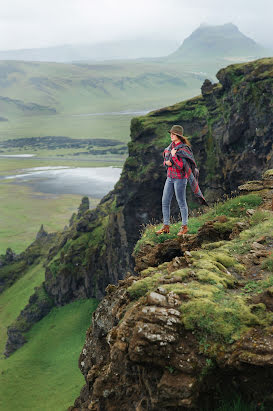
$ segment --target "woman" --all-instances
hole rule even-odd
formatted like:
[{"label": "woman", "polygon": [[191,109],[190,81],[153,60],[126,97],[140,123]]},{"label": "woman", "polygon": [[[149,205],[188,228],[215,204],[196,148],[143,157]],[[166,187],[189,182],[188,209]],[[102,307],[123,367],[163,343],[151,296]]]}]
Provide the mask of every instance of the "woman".
[{"label": "woman", "polygon": [[199,172],[196,165],[189,140],[183,135],[183,127],[179,125],[174,125],[169,132],[171,137],[171,144],[163,151],[164,160],[164,164],[167,168],[167,177],[163,191],[162,202],[163,226],[160,230],[156,231],[156,234],[169,233],[170,223],[170,206],[174,191],[180,209],[182,221],[182,225],[178,233],[179,236],[186,234],[188,230],[187,224],[188,222],[188,208],[186,200],[186,190],[187,182],[189,181],[191,188],[199,202],[208,206],[198,185],[198,176]]}]

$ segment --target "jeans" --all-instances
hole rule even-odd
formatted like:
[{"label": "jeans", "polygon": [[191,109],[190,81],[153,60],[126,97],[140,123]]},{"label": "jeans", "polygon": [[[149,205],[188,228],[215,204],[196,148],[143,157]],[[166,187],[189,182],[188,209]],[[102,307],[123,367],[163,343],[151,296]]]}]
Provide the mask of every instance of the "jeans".
[{"label": "jeans", "polygon": [[167,177],[164,188],[162,198],[162,202],[163,224],[166,225],[170,225],[170,206],[174,191],[180,209],[182,221],[182,225],[187,225],[188,221],[188,208],[186,200],[186,194],[187,178],[183,179],[179,179],[170,177]]}]

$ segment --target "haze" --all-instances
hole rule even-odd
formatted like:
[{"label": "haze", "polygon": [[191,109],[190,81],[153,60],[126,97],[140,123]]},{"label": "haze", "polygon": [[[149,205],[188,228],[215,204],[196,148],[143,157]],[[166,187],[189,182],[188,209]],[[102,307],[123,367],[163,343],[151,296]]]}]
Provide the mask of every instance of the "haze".
[{"label": "haze", "polygon": [[38,0],[6,0],[1,4],[0,19],[0,50],[47,47],[64,44],[93,43],[144,38],[163,40],[169,40],[178,45],[202,23],[215,24],[223,24],[229,22],[235,23],[242,32],[264,46],[273,47],[272,25],[273,5],[272,0],[229,0],[228,2],[219,0],[193,0],[140,0],[136,1],[116,0],[50,0],[44,1]]}]

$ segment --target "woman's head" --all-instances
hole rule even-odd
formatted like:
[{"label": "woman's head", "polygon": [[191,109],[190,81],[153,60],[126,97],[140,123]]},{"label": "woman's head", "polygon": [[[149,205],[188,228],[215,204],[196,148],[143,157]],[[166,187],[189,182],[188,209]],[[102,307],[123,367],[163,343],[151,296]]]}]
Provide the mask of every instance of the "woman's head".
[{"label": "woman's head", "polygon": [[190,142],[189,142],[188,138],[183,135],[184,131],[183,127],[180,125],[173,125],[170,131],[169,132],[171,135],[171,139],[176,142],[179,140],[183,143],[189,145],[187,146],[191,146]]}]

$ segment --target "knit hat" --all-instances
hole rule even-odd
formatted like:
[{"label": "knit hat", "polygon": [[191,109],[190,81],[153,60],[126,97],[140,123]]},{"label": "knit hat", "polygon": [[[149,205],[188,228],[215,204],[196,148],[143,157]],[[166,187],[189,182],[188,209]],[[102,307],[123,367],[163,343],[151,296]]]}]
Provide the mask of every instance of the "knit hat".
[{"label": "knit hat", "polygon": [[182,126],[178,125],[173,125],[170,131],[168,132],[171,133],[175,134],[181,137],[183,137],[183,133],[184,131]]}]

